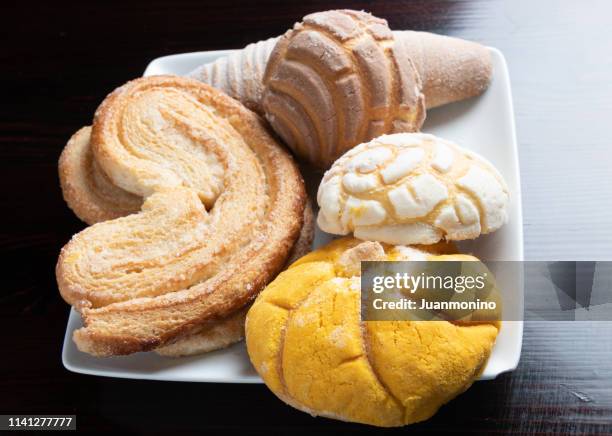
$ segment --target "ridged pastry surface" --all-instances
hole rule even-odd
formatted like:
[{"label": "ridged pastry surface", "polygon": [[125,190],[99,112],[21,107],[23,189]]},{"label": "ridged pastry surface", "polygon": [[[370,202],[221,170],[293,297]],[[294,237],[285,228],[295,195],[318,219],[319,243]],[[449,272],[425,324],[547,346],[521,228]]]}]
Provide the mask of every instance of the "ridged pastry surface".
[{"label": "ridged pastry surface", "polygon": [[446,247],[392,247],[373,242],[364,242],[351,238],[343,238],[317,250],[301,259],[280,275],[260,294],[246,316],[246,341],[250,359],[267,386],[284,402],[309,414],[385,427],[400,426],[424,420],[432,416],[439,407],[467,389],[482,371],[489,357],[500,327],[499,323],[485,323],[461,325],[443,321],[389,321],[361,322],[360,317],[360,289],[359,260],[461,260],[476,259],[470,256],[457,255],[437,256],[437,250]]},{"label": "ridged pastry surface", "polygon": [[261,114],[261,98],[263,91],[263,85],[262,78],[269,58],[278,38],[269,38],[269,39],[250,44],[241,50],[207,64],[202,65],[193,71],[189,73],[189,77],[199,80],[225,92],[232,97],[238,100],[250,109]]},{"label": "ridged pastry surface", "polygon": [[195,330],[208,319],[220,318],[245,305],[282,266],[299,234],[303,219],[305,192],[300,174],[290,157],[265,130],[257,116],[229,97],[195,80],[170,76],[154,76],[130,82],[109,95],[96,112],[91,134],[91,147],[95,160],[114,185],[145,200],[140,212],[92,225],[77,235],[62,249],[56,272],[62,297],[83,312],[84,327],[73,335],[80,349],[98,355],[124,354],[151,349],[172,341]]},{"label": "ridged pastry surface", "polygon": [[317,222],[322,231],[342,235],[353,233],[357,238],[396,244],[432,244],[442,239],[453,240],[471,239],[498,229],[506,222],[509,197],[507,185],[497,170],[484,158],[453,143],[429,134],[415,133],[403,133],[382,136],[354,148],[337,160],[324,176],[320,185],[317,198],[320,208]]},{"label": "ridged pastry surface", "polygon": [[384,133],[414,131],[419,129],[425,117],[425,107],[418,74],[409,57],[401,54],[386,21],[360,11],[341,10],[317,13],[306,16],[279,40],[269,60],[264,77],[264,87],[262,104],[266,117],[275,130],[298,156],[321,168],[328,168],[333,161],[351,147]]},{"label": "ridged pastry surface", "polygon": [[[427,109],[476,96],[485,91],[489,85],[492,75],[492,64],[489,50],[480,44],[456,38],[424,32],[395,30],[393,34],[397,47],[396,55],[410,59],[418,73]],[[261,105],[264,72],[269,58],[279,37],[253,43],[227,56],[200,66],[191,72],[189,76],[222,90],[262,116],[264,112]]]}]

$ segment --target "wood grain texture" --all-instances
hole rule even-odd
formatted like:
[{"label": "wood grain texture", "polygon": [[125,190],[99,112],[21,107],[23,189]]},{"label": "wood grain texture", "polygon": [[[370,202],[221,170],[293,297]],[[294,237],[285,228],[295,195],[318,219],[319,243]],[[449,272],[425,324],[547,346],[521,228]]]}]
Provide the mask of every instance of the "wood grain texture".
[{"label": "wood grain texture", "polygon": [[[103,379],[72,374],[61,367],[60,354],[68,308],[59,298],[53,271],[59,248],[83,226],[62,201],[57,174],[57,158],[73,131],[90,122],[93,111],[111,89],[140,74],[154,57],[180,52],[241,47],[253,41],[280,34],[307,13],[339,6],[368,10],[389,20],[392,29],[428,30],[471,39],[500,48],[507,58],[512,82],[520,153],[525,221],[525,246],[527,259],[609,259],[612,255],[612,206],[610,114],[612,110],[612,4],[605,1],[427,1],[285,2],[280,0],[251,2],[219,1],[152,1],[144,2],[15,2],[5,5],[0,16],[2,97],[0,101],[0,201],[3,209],[0,245],[2,268],[6,282],[0,295],[0,330],[4,344],[0,367],[0,412],[77,413],[79,429],[103,431],[116,427],[134,431],[179,429],[188,432],[325,434],[334,432],[373,433],[371,428],[309,417],[284,405],[262,386],[191,384]],[[395,432],[454,432],[536,434],[551,433],[612,434],[612,323],[542,322],[526,324],[522,359],[518,370],[490,382],[481,382],[445,407],[430,421]]]}]

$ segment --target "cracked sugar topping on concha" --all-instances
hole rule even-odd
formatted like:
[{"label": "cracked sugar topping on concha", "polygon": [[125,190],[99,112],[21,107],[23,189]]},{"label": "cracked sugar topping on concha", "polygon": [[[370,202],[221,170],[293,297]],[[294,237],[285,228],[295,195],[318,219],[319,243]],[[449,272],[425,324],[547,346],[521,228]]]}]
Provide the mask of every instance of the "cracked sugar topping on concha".
[{"label": "cracked sugar topping on concha", "polygon": [[430,418],[441,406],[467,389],[478,376],[489,358],[500,327],[495,322],[464,325],[447,322],[361,321],[360,262],[366,260],[414,260],[455,261],[478,260],[472,256],[456,254],[451,244],[438,244],[425,247],[392,246],[346,237],[334,241],[308,254],[294,263],[263,290],[249,311],[245,323],[246,346],[251,362],[273,393],[286,403],[308,413],[347,421],[387,427],[407,425]]},{"label": "cracked sugar topping on concha", "polygon": [[500,228],[507,220],[509,193],[504,179],[494,166],[481,156],[444,139],[429,134],[417,133],[402,133],[381,136],[369,142],[358,145],[339,158],[325,174],[319,188],[317,198],[320,209],[317,221],[320,228],[327,233],[344,235],[353,233],[357,238],[395,244],[431,244],[442,240],[459,240],[472,239]]}]

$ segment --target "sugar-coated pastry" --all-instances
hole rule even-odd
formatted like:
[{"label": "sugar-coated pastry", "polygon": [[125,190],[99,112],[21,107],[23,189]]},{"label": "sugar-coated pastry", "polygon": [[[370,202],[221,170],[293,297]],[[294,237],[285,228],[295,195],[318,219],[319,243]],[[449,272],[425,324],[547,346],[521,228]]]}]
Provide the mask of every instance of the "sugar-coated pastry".
[{"label": "sugar-coated pastry", "polygon": [[390,321],[362,322],[360,318],[360,276],[359,262],[363,260],[466,260],[472,256],[455,255],[439,256],[435,253],[448,250],[444,245],[425,247],[394,247],[370,241],[365,242],[352,238],[343,238],[315,251],[296,262],[265,288],[248,312],[246,322],[246,339],[249,356],[258,373],[274,394],[289,405],[313,415],[385,427],[401,426],[428,419],[444,404],[466,390],[479,375],[489,358],[500,327],[499,322],[460,324],[443,321]]},{"label": "sugar-coated pastry", "polygon": [[80,219],[90,225],[95,223],[128,215],[139,211],[143,202],[142,197],[121,189],[112,183],[94,159],[90,141],[91,137],[91,127],[87,126],[78,130],[70,139],[61,154],[58,167],[60,182],[64,199],[68,205]]},{"label": "sugar-coated pastry", "polygon": [[441,240],[460,240],[471,239],[496,230],[506,222],[509,195],[506,183],[495,167],[482,157],[451,142],[428,134],[416,133],[404,133],[382,136],[354,148],[338,159],[325,174],[319,188],[317,199],[320,208],[317,223],[324,232],[342,235],[353,233],[357,238],[395,244],[431,244]]},{"label": "sugar-coated pastry", "polygon": [[344,10],[315,13],[307,16],[279,40],[272,53],[265,72],[262,106],[271,125],[297,155],[319,167],[326,168],[346,150],[368,139],[387,132],[418,130],[425,118],[425,105],[418,73],[408,56],[402,56],[386,21],[361,11]]},{"label": "sugar-coated pastry", "polygon": [[263,84],[262,80],[269,57],[276,43],[278,38],[269,38],[269,39],[250,44],[238,51],[209,63],[200,66],[189,73],[189,77],[199,80],[225,92],[232,97],[238,100],[250,109],[262,114],[261,105],[261,98],[263,90]]},{"label": "sugar-coated pastry", "polygon": [[[178,357],[204,353],[224,348],[244,339],[244,327],[246,314],[250,305],[248,305],[222,319],[205,322],[199,331],[181,338],[171,344],[159,347],[154,350],[158,354],[169,357]],[[314,236],[314,217],[311,205],[308,202],[304,211],[304,222],[300,234],[291,251],[285,265],[287,266],[312,251],[312,244]]]},{"label": "sugar-coated pastry", "polygon": [[[473,97],[484,92],[489,85],[492,73],[491,57],[486,47],[470,41],[427,32],[394,30],[393,34],[401,56],[409,57],[420,76],[427,109]],[[189,73],[189,77],[194,78],[217,88],[240,101],[258,114],[264,115],[264,110],[261,103],[263,91],[263,79],[266,66],[279,37],[253,43],[224,57],[219,58],[212,62],[201,65]]]},{"label": "sugar-coated pastry", "polygon": [[[78,217],[89,225],[138,212],[142,205],[143,199],[112,184],[95,160],[90,145],[91,127],[84,127],[75,133],[66,146],[61,155],[59,165],[60,180],[64,197],[68,205]],[[176,357],[203,353],[219,349],[240,341],[244,338],[244,319],[248,305],[223,318],[205,322],[198,331],[178,339],[169,345],[158,347],[154,351],[165,356]],[[310,251],[314,234],[314,219],[311,204],[304,208],[304,222],[298,239],[292,249],[286,264],[289,264]]]},{"label": "sugar-coated pastry", "polygon": [[[257,116],[223,93],[196,80],[171,76],[153,76],[129,82],[109,95],[97,110],[89,140],[93,159],[104,179],[105,193],[114,187],[144,200],[139,212],[113,219],[113,214],[98,214],[116,197],[104,195],[95,213],[82,215],[89,220],[109,219],[90,226],[76,235],[62,250],[56,270],[60,295],[82,313],[84,327],[73,332],[78,349],[96,355],[116,355],[156,349],[199,331],[210,321],[225,319],[246,305],[282,268],[302,229],[306,195],[301,175],[291,158],[266,130]],[[70,177],[73,161],[69,152],[60,170],[73,204],[99,201],[99,192],[83,189],[88,178],[76,182]],[[122,216],[131,206],[118,210],[111,204],[112,212]],[[81,145],[89,133],[86,129],[76,141]]]},{"label": "sugar-coated pastry", "polygon": [[384,20],[362,11],[346,10],[333,10],[308,15],[278,40],[269,58],[264,76],[261,109],[274,129],[298,156],[323,169],[328,168],[335,159],[354,146],[386,133],[419,131],[425,117],[425,109],[472,97],[481,93],[487,88],[491,78],[492,68],[490,54],[487,48],[477,43],[423,32],[400,31],[392,32]]}]

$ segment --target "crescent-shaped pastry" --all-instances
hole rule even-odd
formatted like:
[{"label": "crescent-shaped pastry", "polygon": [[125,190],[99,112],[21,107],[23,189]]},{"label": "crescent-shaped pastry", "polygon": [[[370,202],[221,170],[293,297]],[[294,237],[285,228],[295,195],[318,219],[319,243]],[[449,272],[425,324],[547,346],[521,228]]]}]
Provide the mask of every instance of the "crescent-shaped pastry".
[{"label": "crescent-shaped pastry", "polygon": [[[386,21],[363,11],[345,10],[332,10],[308,15],[280,38],[271,53],[262,79],[261,108],[271,125],[297,156],[325,170],[342,154],[356,145],[383,134],[419,131],[424,121],[427,109],[478,95],[487,88],[491,78],[492,66],[489,50],[482,45],[458,39],[423,32],[391,31]],[[242,76],[257,77],[257,69],[245,68]],[[240,53],[233,53],[233,62],[237,64]],[[245,96],[229,91],[240,99]],[[251,77],[249,83],[256,81]]]},{"label": "crescent-shaped pastry", "polygon": [[260,102],[263,89],[262,79],[268,59],[276,43],[278,38],[269,38],[269,39],[250,44],[239,51],[234,52],[226,57],[222,57],[212,62],[202,65],[188,74],[188,76],[208,84],[225,92],[232,97],[238,100],[250,109],[263,115]]},{"label": "crescent-shaped pastry", "polygon": [[[225,318],[249,302],[282,267],[302,228],[306,194],[300,174],[291,158],[266,131],[257,116],[226,95],[194,80],[170,76],[158,76],[134,80],[111,93],[97,110],[91,133],[91,150],[103,181],[132,195],[115,214],[121,215],[137,204],[139,198],[145,198],[140,212],[96,224],[76,235],[62,250],[56,270],[60,291],[65,300],[82,312],[84,327],[73,334],[79,349],[95,355],[117,355],[149,350],[167,344],[198,330],[208,321]],[[93,211],[89,217],[76,211],[92,222],[99,211]]]},{"label": "crescent-shaped pastry", "polygon": [[[488,49],[480,44],[462,39],[426,32],[393,30],[393,35],[400,57],[409,58],[414,65],[422,82],[422,89],[427,109],[473,97],[484,92],[489,85],[492,74],[492,62]],[[265,69],[276,44],[283,37],[276,37],[250,44],[214,61],[201,65],[187,75],[222,90],[243,103],[250,109],[262,115],[264,111],[261,105]],[[337,14],[364,14],[357,11],[322,11],[303,18],[305,22],[318,15],[318,22],[325,21]],[[322,50],[320,45],[312,44],[305,50]],[[325,56],[320,62],[330,62],[329,56]],[[376,18],[384,26],[384,21]],[[334,51],[329,51],[328,55],[333,55]],[[310,38],[314,41],[319,38]]]}]

